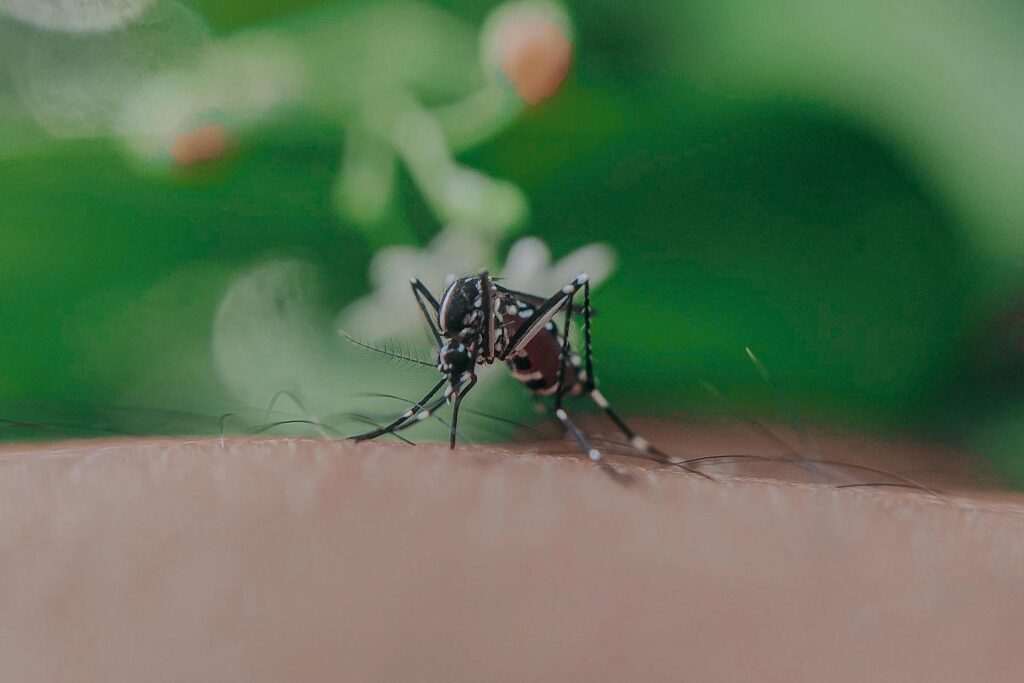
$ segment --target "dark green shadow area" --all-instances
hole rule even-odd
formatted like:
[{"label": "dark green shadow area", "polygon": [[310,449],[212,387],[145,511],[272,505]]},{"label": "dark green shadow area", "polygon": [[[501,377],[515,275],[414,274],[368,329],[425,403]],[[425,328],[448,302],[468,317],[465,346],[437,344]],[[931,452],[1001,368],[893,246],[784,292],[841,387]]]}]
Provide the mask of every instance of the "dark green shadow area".
[{"label": "dark green shadow area", "polygon": [[583,132],[574,137],[575,113],[588,95],[576,92],[541,118],[528,119],[506,136],[516,144],[497,143],[471,156],[472,162],[528,186],[535,202],[533,229],[560,254],[589,241],[607,241],[620,252],[620,271],[597,295],[596,347],[601,375],[635,409],[662,411],[706,406],[708,397],[698,383],[701,378],[721,386],[739,403],[771,410],[774,398],[743,350],[752,347],[787,392],[801,398],[802,408],[819,419],[856,425],[927,424],[943,377],[955,363],[960,330],[969,293],[960,235],[887,149],[856,128],[824,111],[789,105],[745,106],[695,99],[688,111],[667,113],[651,100],[608,113],[616,105],[596,95],[588,104],[606,113],[603,133],[584,116]]}]

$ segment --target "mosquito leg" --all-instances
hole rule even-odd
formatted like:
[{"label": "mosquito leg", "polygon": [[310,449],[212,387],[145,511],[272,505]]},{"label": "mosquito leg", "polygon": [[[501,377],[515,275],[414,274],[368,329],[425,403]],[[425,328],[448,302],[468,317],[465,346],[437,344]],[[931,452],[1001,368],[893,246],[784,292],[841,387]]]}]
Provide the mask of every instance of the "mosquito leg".
[{"label": "mosquito leg", "polygon": [[[587,310],[589,302],[589,277],[582,273],[559,292],[537,307],[534,313],[520,328],[510,341],[506,351],[506,355],[513,355],[523,348],[564,306],[566,311],[565,325],[563,332],[554,404],[556,416],[565,428],[573,437],[590,459],[596,462],[602,461],[602,455],[569,418],[562,406],[564,387],[565,366],[571,352],[570,348],[569,333],[573,308],[572,302],[574,294],[580,289],[584,289],[587,349],[587,368],[590,368],[589,349],[589,314]],[[588,383],[593,378],[588,377]]]},{"label": "mosquito leg", "polygon": [[635,433],[618,415],[611,407],[608,401],[598,389],[593,388],[589,394],[592,399],[627,438],[632,447],[642,452],[661,456],[665,458],[669,457],[650,444],[647,440]]},{"label": "mosquito leg", "polygon": [[535,309],[533,313],[518,329],[512,336],[503,352],[501,360],[505,360],[515,355],[525,347],[553,318],[571,296],[588,282],[588,277],[586,273],[582,273],[571,282],[564,286],[561,290]]},{"label": "mosquito leg", "polygon": [[[629,441],[632,447],[646,454],[656,455],[668,460],[669,456],[650,445],[643,437],[637,435],[612,409],[607,400],[600,391],[596,389],[596,381],[593,369],[590,290],[589,280],[583,283],[583,293],[584,299],[582,313],[584,320],[584,386],[587,393],[601,409],[616,425]],[[568,341],[568,326],[569,320],[567,315],[566,326],[566,344]],[[570,294],[570,308],[572,299]]]},{"label": "mosquito leg", "polygon": [[433,403],[427,406],[423,407],[421,411],[416,414],[415,418],[407,421],[393,428],[391,431],[395,432],[406,429],[416,423],[425,421],[433,416],[436,411],[451,400],[451,394],[447,391],[445,395],[438,399]]},{"label": "mosquito leg", "polygon": [[564,381],[567,359],[570,354],[570,346],[569,333],[571,325],[573,293],[570,293],[565,304],[565,321],[561,342],[561,348],[559,354],[559,364],[556,381],[556,391],[554,400],[554,404],[556,411],[561,409],[565,389]]},{"label": "mosquito leg", "polygon": [[[596,379],[593,368],[592,335],[591,319],[592,313],[590,298],[590,284],[587,280],[583,285],[583,293],[584,299],[582,313],[584,320],[583,328],[584,334],[584,376],[583,380],[584,390],[626,437],[632,447],[646,455],[652,456],[659,461],[664,463],[677,464],[671,456],[650,444],[647,440],[633,431],[611,407],[608,401],[596,387]],[[707,475],[682,465],[683,468],[706,478],[711,479]]]},{"label": "mosquito leg", "polygon": [[590,300],[590,284],[588,279],[584,284],[584,302],[582,312],[584,319],[584,359],[585,387],[589,390],[594,389],[594,375],[592,361],[592,341],[591,322],[592,312]]},{"label": "mosquito leg", "polygon": [[411,278],[411,285],[418,298],[422,296],[426,301],[434,312],[436,314],[440,308],[440,304],[429,290],[419,279],[414,277],[415,278]]},{"label": "mosquito leg", "polygon": [[492,280],[487,270],[482,270],[479,275],[480,283],[480,309],[485,317],[481,329],[483,336],[480,347],[484,350],[485,358],[490,362],[494,357],[496,338],[496,333],[494,307],[494,300],[492,294]]},{"label": "mosquito leg", "polygon": [[[432,404],[426,405],[427,401],[449,380],[445,378],[434,387],[429,394],[419,401],[416,405],[390,424],[384,427],[365,434],[352,437],[356,441],[374,438],[382,434],[389,433],[393,434],[432,417],[436,411],[451,400],[453,396],[457,399],[468,391],[469,386],[464,390],[460,387],[449,386],[442,397],[436,400]],[[471,381],[469,387],[476,383]]]},{"label": "mosquito leg", "polygon": [[602,461],[602,454],[591,444],[582,431],[577,428],[563,408],[559,407],[554,412],[564,427],[573,437],[582,449],[592,461],[597,462]]},{"label": "mosquito leg", "polygon": [[[644,438],[637,435],[612,409],[607,400],[596,387],[596,382],[593,369],[590,288],[589,279],[583,283],[583,293],[584,299],[582,313],[584,320],[584,386],[587,392],[594,401],[625,435],[632,446],[643,453],[657,455],[668,460],[669,456],[650,445]],[[565,363],[564,357],[568,352],[568,328],[571,317],[567,315],[563,351],[562,369]],[[567,312],[571,312],[572,295],[570,295]]]},{"label": "mosquito leg", "polygon": [[[358,421],[363,422],[367,424],[372,425],[378,428],[382,428],[379,423],[367,416],[353,413],[350,413],[346,416]],[[398,439],[411,446],[415,445],[414,443],[400,434],[394,432],[394,436]]]},{"label": "mosquito leg", "polygon": [[[463,411],[499,422],[510,424],[528,431],[533,431],[539,436],[545,436],[544,433],[528,425],[507,419],[484,412],[474,410],[467,408],[462,408]],[[384,393],[367,393],[362,395],[367,397],[388,398],[403,402],[408,405],[414,405],[415,402],[400,396]],[[446,421],[435,413],[431,416],[446,428],[451,428],[450,422]],[[352,413],[337,414],[338,417],[354,417],[365,421],[365,417]],[[465,443],[471,443],[464,434],[457,432],[457,438],[462,440]],[[402,440],[402,436],[396,432],[392,434]],[[373,426],[380,426],[378,423]]]},{"label": "mosquito leg", "polygon": [[[439,304],[435,298],[422,282],[416,278],[412,278],[410,282],[415,298],[420,309],[429,326],[431,333],[439,347],[442,345],[441,336],[435,322],[435,318],[440,308]],[[431,315],[431,309],[433,310],[434,316]]]},{"label": "mosquito leg", "polygon": [[423,410],[424,406],[441,388],[447,382],[446,378],[439,381],[430,391],[426,396],[407,410],[401,415],[393,421],[387,425],[365,433],[351,437],[354,441],[361,441],[375,438],[384,434],[391,433],[405,426],[415,417],[422,416],[421,410]]},{"label": "mosquito leg", "polygon": [[589,394],[593,400],[626,437],[633,448],[661,463],[677,466],[689,472],[713,481],[712,477],[686,465],[689,461],[677,459],[652,445],[644,438],[633,431],[610,406],[607,400],[598,389],[592,388]]},{"label": "mosquito leg", "polygon": [[473,387],[477,381],[477,377],[473,374],[464,390],[458,391],[455,397],[454,402],[452,418],[450,428],[450,448],[454,448],[456,443],[458,415],[461,402],[464,397]]}]

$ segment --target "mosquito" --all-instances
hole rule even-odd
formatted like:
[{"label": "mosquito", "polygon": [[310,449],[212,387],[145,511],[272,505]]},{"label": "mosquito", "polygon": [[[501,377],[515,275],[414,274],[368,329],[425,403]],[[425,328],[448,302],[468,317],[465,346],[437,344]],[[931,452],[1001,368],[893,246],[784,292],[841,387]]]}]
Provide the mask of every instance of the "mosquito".
[{"label": "mosquito", "polygon": [[[450,447],[455,447],[460,404],[477,382],[476,367],[504,361],[514,377],[531,390],[536,398],[553,396],[554,414],[591,461],[601,462],[603,455],[570,418],[563,405],[565,396],[590,397],[626,437],[633,448],[660,461],[669,462],[670,458],[632,430],[617,414],[596,386],[592,355],[590,285],[587,273],[582,273],[548,298],[502,287],[484,270],[477,275],[457,278],[447,287],[439,302],[420,280],[412,278],[410,287],[438,348],[437,369],[444,375],[423,398],[387,425],[353,437],[358,442],[397,432],[429,418],[444,405],[452,403],[453,411],[450,426]],[[574,313],[583,315],[583,357],[571,350],[569,332]],[[564,311],[564,325],[560,333],[554,318]],[[574,299],[582,289],[582,306],[576,306]],[[440,398],[434,399],[443,386],[445,390]]]}]

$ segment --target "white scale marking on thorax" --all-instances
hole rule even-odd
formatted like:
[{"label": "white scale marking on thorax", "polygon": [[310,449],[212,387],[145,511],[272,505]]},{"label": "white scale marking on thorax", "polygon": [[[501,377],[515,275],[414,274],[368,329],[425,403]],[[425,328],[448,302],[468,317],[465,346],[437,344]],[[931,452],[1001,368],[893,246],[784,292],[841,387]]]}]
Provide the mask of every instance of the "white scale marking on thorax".
[{"label": "white scale marking on thorax", "polygon": [[446,291],[442,299],[438,314],[438,324],[442,332],[447,332],[445,322],[455,287],[454,282]]}]

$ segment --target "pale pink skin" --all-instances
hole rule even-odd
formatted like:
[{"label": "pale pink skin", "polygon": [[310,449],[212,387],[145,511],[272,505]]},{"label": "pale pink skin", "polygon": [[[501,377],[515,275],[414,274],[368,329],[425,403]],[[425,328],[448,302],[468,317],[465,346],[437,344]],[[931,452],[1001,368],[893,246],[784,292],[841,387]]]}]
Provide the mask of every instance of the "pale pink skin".
[{"label": "pale pink skin", "polygon": [[[1018,495],[964,496],[945,501],[917,491],[852,489],[725,476],[715,483],[681,472],[617,460],[631,480],[625,484],[577,456],[569,443],[483,448],[269,439],[257,440],[158,440],[9,445],[0,450],[0,681],[29,681],[563,681],[683,680],[704,681],[1010,681],[1024,669],[1024,500]],[[640,422],[646,434],[664,448],[686,447],[692,455],[755,448],[757,441],[703,428],[659,430]],[[871,455],[906,463],[908,449],[872,444]],[[820,439],[830,456],[855,456],[850,444]]]}]

